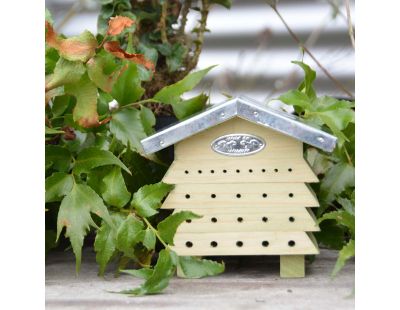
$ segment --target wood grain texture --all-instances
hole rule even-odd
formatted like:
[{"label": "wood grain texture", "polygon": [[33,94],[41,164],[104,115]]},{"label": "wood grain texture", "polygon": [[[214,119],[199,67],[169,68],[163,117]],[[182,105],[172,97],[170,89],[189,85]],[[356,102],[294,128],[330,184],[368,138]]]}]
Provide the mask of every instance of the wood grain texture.
[{"label": "wood grain texture", "polygon": [[167,197],[162,207],[165,209],[182,209],[205,208],[237,208],[258,207],[262,208],[275,206],[284,207],[294,206],[303,207],[318,207],[319,203],[309,188],[304,183],[243,183],[221,184],[192,184],[177,184]]},{"label": "wood grain texture", "polygon": [[300,278],[305,277],[305,262],[304,255],[281,255],[280,258],[280,277],[285,278]]},{"label": "wood grain texture", "polygon": [[[319,250],[310,239],[306,232],[230,232],[228,233],[180,233],[175,236],[173,249],[178,255],[183,256],[189,255],[200,256],[233,255],[285,255],[308,254],[318,254]],[[242,242],[242,246],[238,246],[236,242]],[[288,243],[292,241],[294,242],[291,247]],[[265,242],[268,242],[267,247]]]},{"label": "wood grain texture", "polygon": [[[287,231],[320,231],[319,227],[306,208],[290,207],[283,208],[281,207],[269,207],[264,210],[252,207],[249,213],[247,208],[224,209],[222,213],[218,208],[211,209],[207,208],[197,209],[189,209],[193,212],[204,217],[198,219],[194,219],[189,222],[182,223],[178,228],[177,233],[200,233],[223,232],[233,232],[237,231],[246,232]],[[174,212],[179,212],[179,209]]]},{"label": "wood grain texture", "polygon": [[[191,160],[187,159],[183,160],[175,160],[170,167],[163,179],[164,182],[172,184],[203,183],[235,183],[252,182],[250,183],[269,182],[314,183],[319,180],[308,164],[303,158],[287,159],[283,158],[265,159],[252,159],[251,155],[250,157],[230,158],[226,158],[223,160]],[[193,156],[188,156],[185,158],[193,158]]]}]

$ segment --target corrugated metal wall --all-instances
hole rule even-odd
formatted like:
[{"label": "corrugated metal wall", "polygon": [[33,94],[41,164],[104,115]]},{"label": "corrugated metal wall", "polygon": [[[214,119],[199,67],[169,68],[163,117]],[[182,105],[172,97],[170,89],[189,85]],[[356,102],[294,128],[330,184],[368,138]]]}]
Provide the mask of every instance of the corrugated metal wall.
[{"label": "corrugated metal wall", "polygon": [[[234,0],[230,10],[217,6],[210,13],[208,24],[211,33],[206,34],[204,50],[200,58],[199,67],[203,68],[215,64],[220,65],[211,71],[201,87],[205,90],[211,89],[212,101],[217,102],[225,98],[220,93],[245,94],[260,100],[273,97],[287,89],[296,86],[302,73],[290,61],[302,58],[298,47],[289,35],[280,20],[264,0]],[[280,12],[294,31],[304,42],[308,40],[310,49],[321,63],[354,94],[354,52],[347,31],[346,12],[341,0],[280,0],[279,5]],[[70,13],[74,13],[60,29],[65,35],[75,35],[86,29],[96,33],[96,21],[99,7],[95,1],[89,0],[74,1],[70,0],[46,0],[46,5],[52,13],[57,25]],[[345,96],[318,68],[308,56],[304,56],[304,61],[317,69],[317,79],[316,86],[319,93],[340,96]],[[197,16],[194,12],[189,18],[189,26],[195,24]],[[354,24],[354,4],[351,0],[352,19]],[[334,8],[338,4],[339,12]]]}]

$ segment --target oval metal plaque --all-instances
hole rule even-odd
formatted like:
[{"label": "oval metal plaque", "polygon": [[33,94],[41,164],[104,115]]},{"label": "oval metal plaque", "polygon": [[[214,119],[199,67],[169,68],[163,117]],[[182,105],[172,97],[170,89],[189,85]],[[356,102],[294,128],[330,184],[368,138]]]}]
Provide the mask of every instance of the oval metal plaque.
[{"label": "oval metal plaque", "polygon": [[211,144],[211,148],[216,152],[228,156],[244,156],[253,154],[258,152],[262,150],[266,145],[265,141],[261,138],[253,135],[247,134],[231,134],[222,136],[215,139]]}]

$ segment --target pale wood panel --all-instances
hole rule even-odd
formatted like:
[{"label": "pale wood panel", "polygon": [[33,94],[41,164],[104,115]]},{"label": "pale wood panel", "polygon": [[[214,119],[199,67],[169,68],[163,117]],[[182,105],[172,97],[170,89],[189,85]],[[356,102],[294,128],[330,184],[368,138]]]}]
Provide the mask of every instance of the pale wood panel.
[{"label": "pale wood panel", "polygon": [[278,132],[236,117],[221,124],[204,131],[176,144],[175,147],[175,155],[177,159],[185,159],[189,158],[204,159],[226,159],[233,158],[214,152],[211,148],[211,143],[217,138],[223,135],[229,134],[242,133],[255,135],[264,139],[266,143],[266,147],[258,153],[247,156],[239,157],[242,158],[262,159],[269,158],[303,158],[303,146],[301,142]]},{"label": "pale wood panel", "polygon": [[179,184],[172,190],[161,208],[168,209],[217,208],[226,208],[241,207],[245,208],[251,206],[263,207],[274,206],[284,207],[288,206],[315,207],[319,206],[318,201],[305,184],[301,183],[234,183],[230,184]]},{"label": "pale wood panel", "polygon": [[280,277],[285,278],[300,278],[305,277],[305,260],[304,255],[284,255],[280,256]]},{"label": "pale wood panel", "polygon": [[316,221],[311,216],[306,208],[291,207],[287,208],[275,207],[270,207],[263,210],[262,208],[253,208],[252,212],[248,214],[247,209],[231,209],[231,213],[221,213],[216,209],[190,209],[195,213],[204,217],[197,219],[193,219],[190,223],[186,222],[182,223],[178,228],[177,233],[232,232],[246,232],[289,231],[320,231]]},{"label": "pale wood panel", "polygon": [[[184,256],[190,255],[199,256],[234,255],[283,255],[318,254],[319,250],[310,239],[306,232],[232,232],[230,233],[180,233],[175,235],[174,241],[175,245],[171,248],[179,255]],[[295,241],[294,246],[289,246],[289,241]],[[192,246],[187,248],[186,242],[191,242]],[[213,247],[210,242],[217,242],[217,246]],[[242,241],[242,247],[237,246],[238,241]],[[268,246],[263,246],[264,241],[268,241]]]},{"label": "pale wood panel", "polygon": [[241,158],[230,158],[223,160],[175,160],[170,167],[163,179],[164,182],[172,184],[199,183],[238,183],[249,182],[253,183],[262,182],[290,182],[311,183],[318,182],[318,178],[314,173],[307,162],[303,158],[289,159],[281,158],[253,160],[247,157]]}]

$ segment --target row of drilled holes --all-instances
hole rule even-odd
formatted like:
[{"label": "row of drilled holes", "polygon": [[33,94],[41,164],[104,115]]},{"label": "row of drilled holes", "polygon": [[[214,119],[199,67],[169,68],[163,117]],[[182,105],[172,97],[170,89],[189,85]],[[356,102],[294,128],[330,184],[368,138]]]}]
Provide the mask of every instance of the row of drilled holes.
[{"label": "row of drilled holes", "polygon": [[[213,193],[214,194],[210,194],[210,197],[214,199],[218,196],[217,195]],[[187,199],[190,199],[191,197],[191,195],[189,194],[185,194],[185,198]],[[263,198],[267,198],[268,196],[268,194],[267,193],[263,193],[262,196]],[[236,198],[240,198],[243,196],[239,193],[237,193],[236,196]],[[292,197],[293,199],[294,195],[293,193],[289,193],[288,195],[291,199]]]},{"label": "row of drilled holes", "polygon": [[[292,216],[291,216],[287,219],[291,222],[295,222],[295,218]],[[216,217],[212,217],[211,220],[212,223],[217,223],[217,221],[218,221]],[[237,217],[237,221],[240,223],[241,223],[245,220],[241,217]],[[264,222],[268,222],[268,217],[262,217],[262,221]],[[185,221],[188,223],[190,223],[193,221],[189,219]]]},{"label": "row of drilled holes", "polygon": [[[240,173],[242,171],[239,169],[235,169],[236,173]],[[201,170],[197,170],[198,175],[199,174],[201,174],[204,172]],[[275,168],[273,171],[276,173],[279,172],[279,169]],[[248,171],[249,173],[253,173],[254,170],[253,169],[249,169]],[[211,169],[210,172],[212,174],[216,173],[215,172],[215,170]],[[185,170],[185,174],[189,174],[190,173],[189,170]],[[288,168],[288,171],[291,172],[294,170],[292,168]],[[261,169],[261,172],[264,173],[266,172],[266,169]],[[222,170],[223,173],[227,173],[228,171],[225,169]]]},{"label": "row of drilled holes", "polygon": [[[269,242],[266,240],[265,240],[261,242],[261,244],[263,247],[267,247],[269,246]],[[188,241],[185,243],[186,247],[190,248],[193,247],[193,243],[190,241]],[[288,246],[293,247],[296,245],[295,241],[291,240],[289,241],[288,242]],[[217,248],[218,244],[216,241],[211,241],[210,244],[210,246],[215,248],[216,246]],[[236,244],[237,247],[241,247],[245,244],[241,241],[237,241]]]}]

